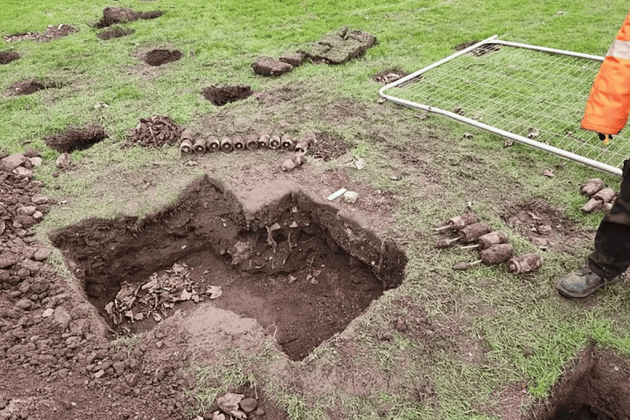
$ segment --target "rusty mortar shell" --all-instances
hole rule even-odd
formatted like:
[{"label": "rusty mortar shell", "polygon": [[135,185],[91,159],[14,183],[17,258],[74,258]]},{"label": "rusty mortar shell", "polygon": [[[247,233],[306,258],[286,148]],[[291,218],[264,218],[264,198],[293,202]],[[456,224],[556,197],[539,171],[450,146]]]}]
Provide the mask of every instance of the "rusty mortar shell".
[{"label": "rusty mortar shell", "polygon": [[195,142],[193,146],[194,152],[198,154],[204,154],[206,151],[206,140],[201,138],[200,138],[195,141]]},{"label": "rusty mortar shell", "polygon": [[270,137],[268,134],[261,134],[258,139],[258,144],[259,148],[263,149],[269,147]]},{"label": "rusty mortar shell", "polygon": [[244,139],[240,136],[235,136],[232,138],[234,150],[241,151],[245,149],[245,144]]},{"label": "rusty mortar shell", "polygon": [[232,139],[228,138],[230,137],[226,137],[221,140],[221,150],[227,153],[232,152],[233,150],[233,146]]},{"label": "rusty mortar shell", "polygon": [[591,198],[580,210],[584,213],[591,213],[601,208],[603,204],[601,201],[595,198]]},{"label": "rusty mortar shell", "polygon": [[480,259],[484,264],[489,265],[499,264],[511,258],[513,254],[513,249],[511,245],[507,244],[498,244],[480,252]]},{"label": "rusty mortar shell", "polygon": [[282,149],[287,150],[292,150],[293,148],[293,141],[290,136],[289,134],[285,134],[281,136],[281,145]]},{"label": "rusty mortar shell", "polygon": [[295,152],[304,153],[308,150],[309,144],[309,142],[305,139],[299,139],[295,144]]},{"label": "rusty mortar shell", "polygon": [[247,149],[251,151],[257,150],[259,146],[258,141],[258,139],[256,135],[248,135],[245,140],[246,146]]},{"label": "rusty mortar shell", "polygon": [[270,138],[269,143],[269,148],[272,149],[278,149],[281,145],[281,140],[280,136],[276,135],[272,135]]},{"label": "rusty mortar shell", "polygon": [[462,229],[467,226],[477,223],[477,216],[473,213],[465,213],[460,216],[454,217],[449,219],[447,223],[450,228],[454,230],[458,230]]},{"label": "rusty mortar shell", "polygon": [[213,136],[210,136],[207,140],[207,147],[209,151],[213,152],[218,151],[222,148],[220,142],[217,137]]},{"label": "rusty mortar shell", "polygon": [[606,203],[610,202],[614,199],[616,195],[615,191],[611,188],[605,188],[596,193],[592,198],[596,199],[604,203]]},{"label": "rusty mortar shell", "polygon": [[519,274],[528,273],[536,270],[542,265],[544,261],[542,257],[536,254],[525,254],[520,256],[511,258],[508,263],[508,267],[510,272],[515,274]]},{"label": "rusty mortar shell", "polygon": [[182,141],[180,145],[180,152],[183,153],[189,154],[190,153],[193,151],[193,146],[190,140],[186,139]]},{"label": "rusty mortar shell", "polygon": [[588,196],[592,196],[604,188],[604,181],[598,178],[595,178],[590,180],[583,185],[582,185],[580,190],[582,194],[584,194]]},{"label": "rusty mortar shell", "polygon": [[481,236],[491,232],[492,230],[488,224],[483,222],[479,222],[468,225],[460,230],[459,229],[458,235],[459,239],[464,243],[470,243],[476,240]]},{"label": "rusty mortar shell", "polygon": [[482,250],[487,249],[495,245],[508,243],[508,239],[507,236],[504,232],[495,231],[481,236],[476,240],[479,245],[479,249]]},{"label": "rusty mortar shell", "polygon": [[460,240],[460,238],[456,238],[452,239],[441,238],[436,241],[435,247],[439,249],[443,249],[451,247],[453,243]]}]

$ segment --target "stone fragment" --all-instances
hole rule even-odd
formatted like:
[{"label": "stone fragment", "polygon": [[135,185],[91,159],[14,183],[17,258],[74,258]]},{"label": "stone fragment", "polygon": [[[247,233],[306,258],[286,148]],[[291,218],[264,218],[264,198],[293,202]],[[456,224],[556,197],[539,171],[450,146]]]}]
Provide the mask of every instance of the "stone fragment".
[{"label": "stone fragment", "polygon": [[29,310],[32,306],[33,304],[31,300],[27,299],[20,299],[15,305],[15,307],[24,310]]},{"label": "stone fragment", "polygon": [[5,253],[1,255],[0,256],[0,269],[3,269],[11,266],[15,264],[19,261],[19,257],[17,255],[10,253]]},{"label": "stone fragment", "polygon": [[24,167],[20,166],[17,166],[12,172],[18,176],[27,178],[31,178],[33,174],[31,169],[28,169]]},{"label": "stone fragment", "polygon": [[125,367],[125,363],[121,361],[117,361],[119,362],[114,362],[112,366],[113,366],[116,376],[121,376],[124,372]]},{"label": "stone fragment", "polygon": [[105,374],[105,370],[102,369],[100,370],[94,374],[94,376],[97,380],[98,379],[104,376]]},{"label": "stone fragment", "polygon": [[41,294],[45,292],[49,289],[49,284],[47,281],[43,280],[37,280],[31,285],[31,289],[34,293],[39,294]]},{"label": "stone fragment", "polygon": [[256,399],[249,397],[240,401],[239,405],[242,410],[243,411],[248,414],[252,412],[257,408],[257,404],[258,404]]},{"label": "stone fragment", "polygon": [[47,308],[42,314],[42,318],[48,318],[53,315],[54,311],[55,310],[51,308]]},{"label": "stone fragment", "polygon": [[70,336],[72,337],[68,337],[65,342],[66,347],[71,348],[69,349],[74,349],[80,346],[81,338],[76,336]]},{"label": "stone fragment", "polygon": [[46,259],[50,256],[52,252],[50,249],[44,248],[39,248],[35,253],[33,258],[37,261],[42,261]]},{"label": "stone fragment", "polygon": [[18,211],[21,213],[26,215],[31,216],[37,211],[37,207],[35,206],[24,206]]},{"label": "stone fragment", "polygon": [[289,64],[294,67],[297,67],[301,65],[304,61],[307,55],[303,52],[286,52],[280,57],[280,61]]},{"label": "stone fragment", "polygon": [[37,205],[45,204],[48,202],[48,198],[44,196],[40,195],[36,195],[31,198],[31,201]]},{"label": "stone fragment", "polygon": [[255,73],[264,76],[278,76],[291,71],[293,68],[293,66],[287,63],[268,57],[259,57],[252,65]]},{"label": "stone fragment", "polygon": [[32,157],[29,159],[31,163],[34,167],[38,167],[42,165],[43,161],[42,158],[38,157]]},{"label": "stone fragment", "polygon": [[42,212],[38,211],[37,211],[32,215],[33,219],[34,219],[39,222],[40,221],[42,220],[44,216]]},{"label": "stone fragment", "polygon": [[0,162],[0,171],[11,172],[16,168],[22,165],[27,159],[23,154],[18,153],[14,153],[7,157],[3,158]]},{"label": "stone fragment", "polygon": [[69,165],[71,161],[71,159],[70,154],[66,153],[61,153],[57,159],[56,162],[56,166],[59,168],[63,168]]},{"label": "stone fragment", "polygon": [[[32,273],[36,272],[44,265],[41,263],[27,259],[20,262],[20,266],[28,270]],[[33,255],[34,257],[34,252]]]},{"label": "stone fragment", "polygon": [[40,157],[40,155],[39,151],[31,147],[27,147],[24,152],[23,155],[28,158],[33,158]]},{"label": "stone fragment", "polygon": [[64,307],[58,306],[54,311],[52,321],[63,333],[67,329],[72,319],[70,315]]}]

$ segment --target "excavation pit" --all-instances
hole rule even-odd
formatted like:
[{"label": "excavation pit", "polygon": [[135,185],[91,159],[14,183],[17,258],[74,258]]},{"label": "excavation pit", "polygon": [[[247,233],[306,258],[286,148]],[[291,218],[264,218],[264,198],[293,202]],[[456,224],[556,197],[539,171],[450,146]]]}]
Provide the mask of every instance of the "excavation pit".
[{"label": "excavation pit", "polygon": [[[257,321],[292,360],[301,360],[322,342],[343,330],[387,289],[401,285],[407,257],[392,241],[383,241],[351,220],[339,216],[336,208],[324,203],[318,203],[302,192],[293,192],[253,213],[246,211],[232,194],[205,177],[190,185],[176,205],[143,219],[89,220],[53,234],[53,243],[64,253],[73,272],[83,281],[87,295],[103,317],[121,334],[148,330],[178,310],[194,309],[197,302],[210,302],[217,307]],[[136,298],[130,307],[120,304],[134,294]],[[154,286],[172,284],[171,291]]]},{"label": "excavation pit", "polygon": [[222,87],[216,86],[211,86],[204,88],[202,92],[205,99],[206,99],[216,106],[222,106],[236,101],[245,99],[251,96],[253,93],[250,86],[245,86],[237,85],[235,86],[226,86]]},{"label": "excavation pit", "polygon": [[87,125],[86,127],[80,128],[70,126],[62,133],[45,138],[44,141],[47,145],[61,153],[71,153],[77,150],[85,150],[105,139],[107,136],[103,127],[98,125]]},{"label": "excavation pit", "polygon": [[533,410],[530,420],[536,419],[549,420],[620,420],[630,418],[630,364],[625,360],[618,357],[609,351],[603,353],[591,348],[587,348],[572,368],[566,372],[565,376],[555,387],[552,393],[552,398],[541,406]]}]

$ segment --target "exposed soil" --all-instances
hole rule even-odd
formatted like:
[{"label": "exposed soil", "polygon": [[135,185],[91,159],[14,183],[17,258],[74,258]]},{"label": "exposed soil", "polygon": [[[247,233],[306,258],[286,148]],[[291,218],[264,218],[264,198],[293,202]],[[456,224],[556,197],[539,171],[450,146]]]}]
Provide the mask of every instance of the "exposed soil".
[{"label": "exposed soil", "polygon": [[409,74],[398,68],[393,68],[391,69],[382,71],[374,75],[372,78],[375,82],[383,84],[388,84],[393,82]]},{"label": "exposed soil", "polygon": [[70,126],[63,132],[59,134],[45,138],[44,141],[48,146],[62,153],[71,153],[77,150],[84,150],[89,148],[108,137],[103,127],[98,125],[91,124],[81,128],[74,127]]},{"label": "exposed soil", "polygon": [[45,32],[40,33],[28,32],[9,35],[2,38],[7,42],[12,42],[24,40],[33,40],[39,42],[47,42],[64,37],[72,33],[78,32],[77,28],[64,24],[57,25],[50,25]]},{"label": "exposed soil", "polygon": [[152,66],[160,66],[167,63],[177,61],[181,59],[183,55],[181,51],[177,50],[156,49],[149,52],[145,55],[144,60],[146,63]]},{"label": "exposed soil", "polygon": [[137,12],[129,8],[111,7],[106,7],[103,11],[103,17],[95,26],[98,28],[108,27],[115,24],[135,21],[141,19],[154,19],[162,16],[163,12],[161,11]]},{"label": "exposed soil", "polygon": [[111,40],[109,39],[124,37],[135,33],[135,29],[127,28],[116,27],[108,29],[102,31],[97,34],[98,38],[102,40]]},{"label": "exposed soil", "polygon": [[343,138],[328,132],[320,132],[316,134],[316,139],[310,146],[308,150],[308,155],[322,160],[326,162],[337,158],[347,153],[348,147]]},{"label": "exposed soil", "polygon": [[20,54],[18,52],[12,51],[3,51],[1,52],[0,53],[0,65],[2,65],[7,64],[20,58]]},{"label": "exposed soil", "polygon": [[294,67],[290,64],[286,62],[278,60],[268,57],[260,57],[251,65],[255,73],[264,76],[279,76],[288,72],[292,71]]},{"label": "exposed soil", "polygon": [[247,98],[253,94],[250,86],[244,86],[240,85],[219,87],[220,86],[214,86],[207,87],[203,89],[203,97],[216,106],[222,106],[226,104]]},{"label": "exposed soil", "polygon": [[502,216],[508,226],[515,228],[535,245],[543,249],[552,247],[561,252],[572,252],[573,248],[581,249],[580,242],[588,239],[592,239],[592,232],[578,231],[574,226],[574,222],[561,215],[560,212],[552,208],[542,200],[535,200],[525,204],[509,205]]},{"label": "exposed soil", "polygon": [[[53,239],[54,244],[63,250],[73,270],[84,280],[87,293],[103,316],[109,318],[104,308],[119,293],[122,283],[141,284],[147,282],[154,271],[163,276],[163,271],[179,261],[192,268],[191,278],[199,291],[212,286],[221,286],[223,295],[212,301],[216,306],[257,320],[291,359],[301,360],[324,340],[341,331],[387,288],[397,287],[402,280],[407,257],[390,241],[382,241],[349,219],[339,216],[335,207],[317,204],[301,192],[287,196],[255,213],[247,215],[233,195],[204,178],[190,187],[177,205],[145,219],[91,220],[57,233]],[[136,331],[154,327],[155,319],[148,319],[138,322],[113,325],[121,331]],[[175,311],[194,305],[190,301],[160,310],[160,318],[169,318]]]},{"label": "exposed soil", "polygon": [[146,147],[160,147],[166,144],[170,145],[174,144],[179,140],[184,128],[176,123],[168,116],[154,116],[149,118],[142,118],[137,126],[132,130],[131,137],[131,141]]},{"label": "exposed soil", "polygon": [[[473,50],[469,53],[476,56],[482,56],[489,53],[499,51],[502,47],[498,44],[485,44]],[[455,51],[460,51],[465,49],[479,42],[481,42],[478,40],[462,43],[455,46]]]},{"label": "exposed soil", "polygon": [[620,420],[630,418],[630,366],[627,361],[618,357],[610,351],[602,353],[592,348],[588,348],[582,352],[578,360],[573,367],[566,372],[564,377],[554,388],[551,399],[535,409],[528,419],[557,420]]},{"label": "exposed soil", "polygon": [[61,84],[47,81],[42,82],[33,80],[23,80],[13,84],[7,89],[6,94],[12,96],[29,95],[39,91],[51,88],[59,88],[63,86]]},{"label": "exposed soil", "polygon": [[377,37],[361,31],[349,31],[347,26],[340,29],[329,33],[316,43],[299,52],[304,52],[311,61],[315,63],[342,64],[354,59],[362,57],[366,51],[377,43]]}]

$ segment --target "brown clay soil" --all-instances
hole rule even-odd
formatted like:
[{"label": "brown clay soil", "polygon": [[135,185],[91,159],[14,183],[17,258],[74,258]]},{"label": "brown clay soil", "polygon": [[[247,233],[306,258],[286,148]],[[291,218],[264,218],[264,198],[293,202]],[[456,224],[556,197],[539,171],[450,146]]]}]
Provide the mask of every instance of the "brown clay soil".
[{"label": "brown clay soil", "polygon": [[[176,206],[143,220],[93,220],[57,233],[52,241],[61,249],[75,272],[85,283],[87,293],[104,318],[111,319],[103,308],[117,296],[123,282],[138,284],[146,283],[153,272],[160,276],[177,261],[192,268],[191,278],[200,292],[216,285],[222,288],[222,295],[212,302],[215,306],[256,320],[292,360],[301,360],[323,341],[342,330],[387,288],[397,287],[402,280],[406,257],[391,241],[382,241],[349,219],[339,217],[334,207],[316,203],[306,195],[299,193],[285,196],[254,214],[246,215],[240,204],[229,191],[224,191],[205,177],[188,189]],[[148,317],[138,322],[111,324],[121,332],[135,332],[153,328],[157,323]],[[160,318],[170,318],[176,311],[194,306],[192,301],[159,310]]]},{"label": "brown clay soil", "polygon": [[96,28],[101,28],[108,27],[115,24],[135,21],[141,19],[154,19],[160,17],[163,13],[162,11],[138,12],[128,8],[114,7],[106,7],[103,11],[103,18],[96,24]]},{"label": "brown clay soil", "polygon": [[33,40],[39,42],[47,42],[64,37],[72,33],[79,32],[76,28],[72,26],[64,24],[57,25],[52,25],[48,26],[47,30],[41,33],[28,32],[9,35],[2,38],[7,42],[12,42],[24,40]]},{"label": "brown clay soil", "polygon": [[160,66],[164,64],[180,60],[183,56],[181,51],[175,50],[155,49],[147,53],[144,57],[144,61],[148,64],[152,66]]},{"label": "brown clay soil", "polygon": [[250,86],[244,86],[240,85],[219,87],[213,85],[203,89],[203,97],[216,106],[223,106],[223,105],[250,97],[253,93]]},{"label": "brown clay soil", "polygon": [[0,53],[0,65],[2,65],[7,64],[20,58],[20,54],[18,52],[12,51],[3,51],[1,52]]},{"label": "brown clay soil", "polygon": [[602,352],[592,348],[586,348],[580,355],[576,363],[566,371],[564,378],[557,383],[552,391],[552,398],[532,411],[529,420],[539,419],[546,420],[620,420],[630,418],[630,364],[610,351]]},{"label": "brown clay soil", "polygon": [[70,126],[63,132],[59,134],[51,136],[45,138],[44,141],[48,146],[62,153],[71,153],[77,150],[84,150],[89,148],[106,138],[107,136],[103,127],[98,125],[91,124],[81,128],[74,127]]},{"label": "brown clay soil", "polygon": [[116,27],[114,28],[110,28],[102,31],[97,34],[98,38],[102,40],[108,40],[116,38],[124,37],[135,33],[135,29],[127,28]]},{"label": "brown clay soil", "polygon": [[326,162],[337,158],[347,153],[348,147],[344,140],[340,136],[327,132],[316,133],[316,139],[310,146],[308,150],[308,155],[317,159],[321,159]]}]

